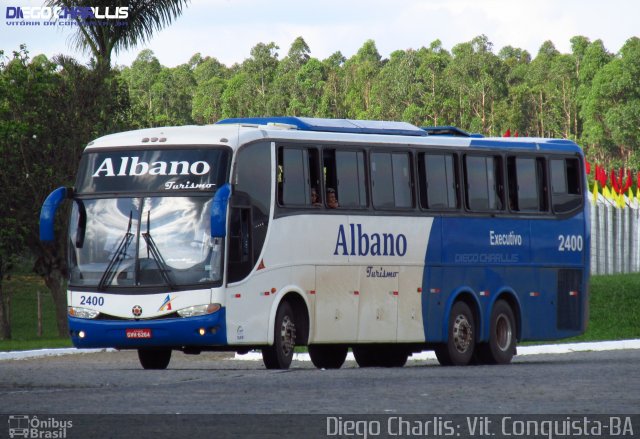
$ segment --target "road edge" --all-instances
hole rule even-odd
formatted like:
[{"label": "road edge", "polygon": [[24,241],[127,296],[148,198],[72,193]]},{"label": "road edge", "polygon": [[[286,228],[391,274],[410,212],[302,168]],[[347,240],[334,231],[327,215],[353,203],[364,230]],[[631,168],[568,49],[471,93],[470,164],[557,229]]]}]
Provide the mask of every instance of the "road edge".
[{"label": "road edge", "polygon": [[[629,349],[640,349],[640,339],[593,342],[570,343],[560,344],[542,345],[520,346],[517,349],[518,356],[549,354],[563,354],[575,352],[598,351],[624,350]],[[32,359],[67,355],[82,354],[88,354],[104,352],[116,352],[116,349],[92,349],[61,348],[57,349],[48,349],[21,351],[16,351],[0,352],[0,361]],[[260,351],[252,351],[247,354],[242,355],[236,354],[234,360],[257,361],[261,361],[262,357]],[[409,361],[416,361],[437,359],[432,351],[426,351],[414,354],[409,359]],[[309,353],[298,353],[294,355],[294,361],[310,361]],[[349,353],[347,360],[353,360],[353,354]]]}]

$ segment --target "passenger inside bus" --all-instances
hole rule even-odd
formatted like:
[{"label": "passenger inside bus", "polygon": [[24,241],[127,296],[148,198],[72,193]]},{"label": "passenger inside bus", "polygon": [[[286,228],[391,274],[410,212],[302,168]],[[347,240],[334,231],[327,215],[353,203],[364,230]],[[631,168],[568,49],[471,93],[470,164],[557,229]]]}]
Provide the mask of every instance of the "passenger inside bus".
[{"label": "passenger inside bus", "polygon": [[339,207],[338,200],[337,201],[335,190],[332,188],[328,188],[327,191],[327,206],[332,209],[335,208]]},{"label": "passenger inside bus", "polygon": [[311,203],[313,207],[321,207],[322,205],[321,201],[315,188],[312,188],[311,191]]}]

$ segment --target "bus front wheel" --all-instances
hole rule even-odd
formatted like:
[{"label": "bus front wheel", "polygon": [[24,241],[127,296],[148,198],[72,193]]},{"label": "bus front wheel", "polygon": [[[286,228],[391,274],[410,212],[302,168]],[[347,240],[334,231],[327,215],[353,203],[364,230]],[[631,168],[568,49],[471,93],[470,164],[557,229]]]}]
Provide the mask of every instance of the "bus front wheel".
[{"label": "bus front wheel", "polygon": [[274,344],[266,347],[262,348],[262,355],[264,364],[267,369],[288,369],[292,363],[296,337],[296,328],[295,317],[291,305],[287,302],[282,302],[279,307],[276,314],[274,332]]},{"label": "bus front wheel", "polygon": [[172,352],[171,349],[138,349],[138,354],[139,360],[141,364],[144,369],[157,370],[163,370],[167,368],[170,361]]},{"label": "bus front wheel", "polygon": [[476,336],[474,316],[470,307],[465,302],[459,301],[453,305],[450,315],[448,327],[447,341],[435,348],[436,356],[440,364],[444,366],[452,365],[457,366],[466,365],[470,363],[474,354]]},{"label": "bus front wheel", "polygon": [[344,363],[346,359],[349,347],[340,345],[309,345],[308,349],[311,360],[315,367],[321,369],[339,369]]},{"label": "bus front wheel", "polygon": [[485,343],[479,344],[477,348],[477,356],[479,364],[507,364],[511,362],[516,350],[516,337],[515,320],[513,311],[507,302],[503,300],[498,300],[494,306],[491,315],[489,342]]}]

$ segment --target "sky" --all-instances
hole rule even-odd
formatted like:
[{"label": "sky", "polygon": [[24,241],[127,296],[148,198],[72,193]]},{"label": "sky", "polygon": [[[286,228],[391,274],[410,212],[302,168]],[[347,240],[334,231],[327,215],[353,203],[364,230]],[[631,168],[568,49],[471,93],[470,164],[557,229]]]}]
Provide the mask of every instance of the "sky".
[{"label": "sky", "polygon": [[[116,65],[129,66],[143,49],[151,49],[163,66],[172,67],[185,63],[196,53],[215,58],[227,66],[241,62],[250,57],[251,48],[260,43],[276,43],[280,60],[284,57],[296,37],[303,37],[310,49],[310,56],[323,60],[338,50],[349,59],[369,39],[374,41],[380,54],[386,59],[394,50],[418,49],[439,38],[447,51],[482,34],[487,36],[496,54],[506,45],[527,50],[534,58],[543,43],[550,39],[561,53],[571,53],[570,39],[579,34],[593,41],[601,38],[606,49],[616,54],[629,38],[640,35],[640,0],[325,0],[192,0],[173,24],[158,32],[145,44],[113,56],[112,60]],[[42,53],[50,57],[59,54],[69,55],[88,63],[89,57],[73,48],[69,38],[73,31],[69,27],[17,26],[7,24],[15,21],[6,18],[10,7],[43,6],[43,0],[0,0],[0,48],[8,56],[22,44],[26,44],[31,56]]]}]

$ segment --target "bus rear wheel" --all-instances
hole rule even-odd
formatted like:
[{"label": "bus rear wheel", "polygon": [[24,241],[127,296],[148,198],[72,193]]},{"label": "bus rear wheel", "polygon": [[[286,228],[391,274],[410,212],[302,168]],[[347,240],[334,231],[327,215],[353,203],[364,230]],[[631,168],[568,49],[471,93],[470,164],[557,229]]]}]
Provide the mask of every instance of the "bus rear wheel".
[{"label": "bus rear wheel", "polygon": [[295,317],[291,305],[287,302],[282,302],[279,307],[276,314],[274,332],[274,344],[266,347],[262,348],[262,355],[264,364],[267,369],[289,369],[293,358],[296,336],[296,328]]},{"label": "bus rear wheel", "polygon": [[436,356],[440,364],[444,366],[460,366],[469,364],[473,357],[474,353],[476,336],[474,316],[470,307],[465,302],[459,301],[453,305],[450,315],[448,328],[447,341],[435,348]]},{"label": "bus rear wheel", "polygon": [[311,360],[315,367],[321,369],[339,369],[344,363],[346,359],[349,347],[340,345],[309,345],[308,349]]},{"label": "bus rear wheel", "polygon": [[172,351],[169,349],[138,349],[138,354],[139,360],[141,364],[144,369],[155,370],[163,370],[167,368],[171,358]]},{"label": "bus rear wheel", "polygon": [[515,320],[513,311],[507,302],[503,300],[498,300],[494,306],[491,315],[489,342],[478,345],[477,359],[480,364],[506,364],[510,363],[516,351],[516,337]]}]

